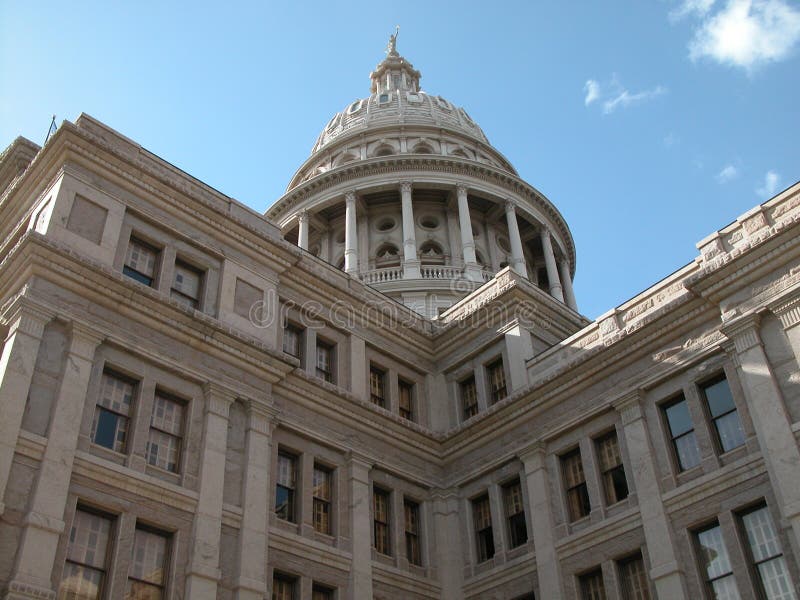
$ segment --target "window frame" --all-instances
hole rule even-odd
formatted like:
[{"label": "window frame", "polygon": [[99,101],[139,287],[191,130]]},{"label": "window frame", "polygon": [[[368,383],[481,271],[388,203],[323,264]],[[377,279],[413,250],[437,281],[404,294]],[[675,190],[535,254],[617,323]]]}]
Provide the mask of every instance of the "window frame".
[{"label": "window frame", "polygon": [[[509,549],[514,549],[525,545],[528,541],[527,523],[522,485],[520,478],[516,478],[501,485],[501,492],[508,536]],[[512,514],[510,513],[509,492],[515,487],[519,487],[519,510]],[[522,520],[522,531],[524,531],[524,539],[520,539],[515,533],[516,529],[519,525],[518,520]]]},{"label": "window frame", "polygon": [[588,590],[587,588],[591,581],[596,579],[600,584],[600,588],[603,598],[607,598],[607,593],[602,568],[599,564],[598,566],[582,573],[577,576],[581,600],[595,600],[596,598],[593,590]]},{"label": "window frame", "polygon": [[[675,470],[679,474],[687,472],[700,466],[702,462],[702,457],[697,437],[695,424],[689,409],[689,402],[685,394],[682,391],[659,403],[658,407],[670,448],[671,459]],[[685,403],[688,416],[692,428],[677,435],[673,433],[669,418],[667,411],[682,402]],[[684,467],[681,461],[677,440],[690,435],[693,437],[695,450],[698,458],[697,463],[688,467]]]},{"label": "window frame", "polygon": [[[302,362],[303,358],[303,344],[305,329],[291,321],[287,321],[284,325],[282,332],[281,344],[281,348],[284,353],[296,358]],[[286,348],[287,331],[291,332],[296,336],[297,350],[297,354],[292,353],[287,351]]]},{"label": "window frame", "polygon": [[[409,564],[420,567],[423,566],[422,556],[421,533],[421,507],[420,503],[408,497],[403,497],[404,521],[405,555]],[[409,523],[409,510],[414,514],[414,523]]]},{"label": "window frame", "polygon": [[[714,582],[723,580],[729,577],[733,578],[734,585],[738,592],[738,585],[736,581],[735,574],[731,560],[730,552],[725,541],[723,533],[723,529],[718,519],[706,522],[706,523],[691,530],[692,545],[695,552],[696,563],[699,575],[702,583],[703,593],[706,598],[716,598],[713,586]],[[719,530],[719,535],[726,554],[729,570],[721,575],[709,579],[707,566],[704,566],[703,561],[704,552],[700,540],[700,535],[714,529]]]},{"label": "window frame", "polygon": [[[620,590],[620,596],[622,600],[652,600],[653,596],[650,584],[650,579],[644,559],[644,554],[641,549],[637,551],[615,560],[615,564]],[[646,598],[637,598],[630,595],[630,581],[626,580],[626,572],[625,568],[632,563],[641,561],[644,586],[643,590],[646,592]]]},{"label": "window frame", "polygon": [[[148,466],[156,468],[169,473],[178,474],[182,473],[182,465],[184,454],[184,439],[186,435],[187,426],[186,426],[189,410],[189,402],[167,391],[156,388],[151,406],[150,422],[148,428],[148,436],[145,453]],[[177,440],[177,454],[174,470],[162,467],[157,464],[151,462],[151,455],[150,451],[151,443],[151,435],[153,431]],[[183,412],[180,425],[180,434],[175,434],[158,427],[153,424],[156,408],[156,402],[160,398],[180,406]]]},{"label": "window frame", "polygon": [[[132,554],[128,569],[128,573],[126,577],[126,594],[127,596],[128,584],[132,581],[142,583],[147,586],[158,587],[161,591],[161,596],[162,600],[166,597],[170,582],[171,561],[174,543],[173,532],[165,530],[137,521],[135,525],[133,542],[131,546]],[[136,532],[141,531],[164,538],[165,544],[163,562],[162,582],[160,585],[145,580],[132,577],[130,571],[134,564],[133,555],[136,551]]]},{"label": "window frame", "polygon": [[[703,408],[705,415],[708,420],[712,434],[716,451],[720,455],[726,454],[734,451],[746,445],[746,436],[741,418],[741,414],[735,400],[731,386],[726,373],[723,371],[696,384],[698,394],[702,400]],[[722,382],[725,381],[730,395],[732,409],[715,416],[713,415],[707,393],[707,389]],[[741,443],[727,450],[724,448],[718,424],[718,421],[735,413],[737,418],[742,437]]]},{"label": "window frame", "polygon": [[[206,275],[206,270],[187,260],[180,256],[176,256],[173,267],[172,280],[170,284],[170,298],[175,299],[196,310],[202,310],[205,289]],[[192,272],[198,276],[198,283],[197,298],[193,298],[187,294],[175,288],[175,279],[178,267]]]},{"label": "window frame", "polygon": [[[296,505],[297,501],[298,473],[298,460],[297,455],[285,450],[279,448],[277,455],[274,496],[275,500],[274,513],[277,519],[288,523],[297,524],[297,509]],[[280,468],[281,458],[288,459],[291,463],[292,486],[286,485],[280,481]],[[287,502],[286,517],[281,516],[282,512],[279,512],[278,497],[279,490],[285,490],[288,500]]]},{"label": "window frame", "polygon": [[[458,381],[459,389],[459,397],[463,419],[465,421],[479,414],[480,410],[478,398],[476,377],[475,377],[474,373]],[[467,389],[471,389],[474,394],[474,402],[467,403],[468,396],[465,392]]]},{"label": "window frame", "polygon": [[[560,464],[567,508],[567,516],[569,523],[575,523],[588,517],[591,513],[591,500],[589,496],[585,469],[584,469],[581,450],[579,446],[575,447],[559,455],[559,462]],[[572,459],[576,456],[582,477],[582,481],[575,484],[571,485],[568,479],[567,461]],[[573,506],[571,498],[576,495],[583,513],[577,516],[573,512]]]},{"label": "window frame", "polygon": [[[624,461],[618,433],[615,428],[609,430],[593,439],[594,448],[597,458],[597,464],[602,484],[604,499],[606,506],[612,506],[627,499],[630,494],[630,487],[625,469]],[[604,454],[602,450],[602,444],[613,436],[616,446],[616,452],[619,457],[619,463],[608,468],[604,463]],[[620,498],[617,492],[614,474],[621,472],[622,479],[625,487],[625,495]]]},{"label": "window frame", "polygon": [[[415,391],[416,387],[414,383],[400,377],[398,379],[398,412],[401,417],[412,422],[416,422],[415,407]],[[408,391],[408,408],[404,407],[403,392],[404,389]]]},{"label": "window frame", "polygon": [[[506,376],[504,362],[502,356],[500,356],[485,365],[486,375],[488,390],[487,398],[490,406],[495,404],[508,397],[508,384]],[[496,385],[495,376],[498,372],[502,379],[502,385]]]},{"label": "window frame", "polygon": [[[331,384],[336,384],[336,355],[335,351],[336,345],[318,336],[316,341],[315,350],[315,372],[317,377]],[[325,370],[320,367],[320,349],[327,352],[328,371]]]},{"label": "window frame", "polygon": [[[392,517],[391,504],[391,492],[388,490],[379,486],[373,485],[372,496],[373,538],[373,548],[380,554],[386,556],[392,556],[392,547],[391,524]],[[378,502],[378,498],[382,498],[385,503],[385,520],[379,520]],[[379,548],[379,539],[382,541]]]},{"label": "window frame", "polygon": [[[164,247],[150,241],[133,230],[128,238],[128,242],[123,259],[122,274],[130,279],[153,289],[157,289],[159,285],[159,277],[161,273],[161,265]],[[142,272],[128,265],[128,256],[133,243],[145,249],[150,251],[155,255],[152,278]],[[146,279],[150,281],[143,281]]]},{"label": "window frame", "polygon": [[273,571],[271,590],[271,598],[274,600],[285,600],[285,596],[278,598],[276,595],[276,582],[281,582],[289,586],[289,600],[296,600],[297,594],[297,584],[298,578],[294,576],[281,572]]},{"label": "window frame", "polygon": [[[494,545],[494,538],[493,525],[491,511],[491,502],[488,490],[471,500],[472,517],[475,536],[476,552],[476,559],[478,564],[484,563],[493,559],[496,553],[496,549]],[[488,523],[481,528],[481,516],[488,516]]]},{"label": "window frame", "polygon": [[[92,445],[109,451],[119,455],[127,455],[129,450],[131,437],[135,426],[136,406],[140,399],[141,379],[128,375],[112,366],[105,364],[100,374],[100,383],[95,405],[90,433],[90,438]],[[104,387],[104,379],[107,376],[132,385],[131,397],[128,414],[126,415],[114,409],[101,404]],[[97,442],[97,435],[99,422],[98,410],[113,415],[116,419],[114,442],[111,447]],[[116,440],[118,433],[119,418],[125,422],[125,437],[120,449],[116,449]]]},{"label": "window frame", "polygon": [[[118,516],[93,507],[78,503],[73,514],[68,532],[66,553],[56,596],[60,597],[62,584],[65,580],[66,571],[69,565],[76,565],[81,568],[94,572],[100,572],[101,576],[98,590],[97,599],[104,598],[108,583],[109,571],[111,567],[111,558],[115,552],[114,543]],[[78,513],[82,513],[103,519],[109,522],[108,537],[101,568],[85,563],[70,559],[70,547],[72,543],[72,533]]]},{"label": "window frame", "polygon": [[[312,470],[312,524],[316,532],[330,536],[333,532],[333,525],[332,521],[333,515],[333,510],[334,470],[331,468],[318,462],[314,462]],[[324,498],[317,494],[318,486],[315,484],[317,472],[324,473],[327,478],[328,498]],[[327,528],[322,528],[318,526],[317,512],[317,506],[321,506],[327,508]]]},{"label": "window frame", "polygon": [[387,370],[370,361],[369,368],[369,378],[370,400],[373,404],[382,408],[387,408],[387,378]]}]

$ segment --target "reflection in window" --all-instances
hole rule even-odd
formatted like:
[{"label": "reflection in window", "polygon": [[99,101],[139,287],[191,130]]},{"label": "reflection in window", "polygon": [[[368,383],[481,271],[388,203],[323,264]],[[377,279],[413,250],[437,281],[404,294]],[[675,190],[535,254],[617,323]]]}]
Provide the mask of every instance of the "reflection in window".
[{"label": "reflection in window", "polygon": [[718,446],[723,453],[731,450],[744,444],[745,440],[741,422],[727,380],[723,377],[706,384],[701,389],[706,400],[710,416],[714,425]]},{"label": "reflection in window", "polygon": [[682,396],[665,407],[664,411],[669,429],[674,452],[681,471],[697,466],[700,462],[700,456],[694,431],[686,400]]},{"label": "reflection in window", "polygon": [[703,578],[711,598],[731,599],[731,600],[740,598],[727,551],[722,537],[720,525],[716,524],[699,531],[695,535]]},{"label": "reflection in window", "polygon": [[121,453],[125,451],[132,402],[137,382],[107,370],[102,375],[100,396],[95,409],[92,427],[92,439],[93,443]]},{"label": "reflection in window", "polygon": [[293,456],[283,453],[278,454],[276,485],[275,510],[276,516],[280,519],[295,523],[295,496],[296,474],[296,460]]},{"label": "reflection in window", "polygon": [[750,559],[755,568],[762,593],[767,600],[796,600],[794,589],[774,524],[767,507],[762,505],[740,516],[747,539]]},{"label": "reflection in window", "polygon": [[59,600],[92,600],[101,598],[106,578],[109,543],[112,522],[111,518],[79,508],[75,514],[70,532],[66,560],[58,595]]}]

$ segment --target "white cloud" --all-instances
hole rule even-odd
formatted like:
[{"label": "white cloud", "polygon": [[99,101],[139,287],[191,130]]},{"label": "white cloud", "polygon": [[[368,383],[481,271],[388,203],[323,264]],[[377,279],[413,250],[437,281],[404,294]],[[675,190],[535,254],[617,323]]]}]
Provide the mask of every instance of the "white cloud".
[{"label": "white cloud", "polygon": [[585,100],[584,100],[586,107],[600,97],[600,84],[596,81],[592,79],[588,79],[585,84],[584,89],[586,92]]},{"label": "white cloud", "polygon": [[732,165],[728,164],[718,173],[716,177],[717,181],[721,184],[727,183],[738,176],[738,170]]},{"label": "white cloud", "polygon": [[683,0],[680,6],[669,13],[670,20],[677,21],[692,14],[700,16],[704,16],[709,12],[715,1],[716,0]]},{"label": "white cloud", "polygon": [[[684,15],[694,14],[702,18],[689,47],[689,56],[694,61],[704,58],[709,58],[720,63],[750,70],[761,64],[781,60],[787,56],[800,37],[800,10],[787,4],[785,0],[728,0],[724,6],[711,15],[710,11],[712,4],[701,0],[687,0],[677,12]],[[698,9],[686,8],[687,5],[698,5]]]},{"label": "white cloud", "polygon": [[666,93],[666,89],[660,85],[650,90],[645,90],[641,92],[633,93],[626,89],[619,91],[613,98],[606,100],[603,104],[603,113],[608,114],[614,112],[618,107],[626,108],[632,104],[642,102],[656,97]]},{"label": "white cloud", "polygon": [[756,188],[756,193],[765,198],[770,198],[776,194],[780,181],[780,175],[773,170],[769,170],[765,175],[763,187]]},{"label": "white cloud", "polygon": [[[609,83],[602,84],[595,79],[588,79],[584,86],[585,95],[584,102],[587,107],[597,101],[603,100],[602,109],[605,114],[610,114],[618,108],[626,108],[630,105],[648,100],[666,93],[666,88],[660,85],[648,90],[632,93],[621,85],[615,73]],[[670,143],[675,141],[671,138]]]}]

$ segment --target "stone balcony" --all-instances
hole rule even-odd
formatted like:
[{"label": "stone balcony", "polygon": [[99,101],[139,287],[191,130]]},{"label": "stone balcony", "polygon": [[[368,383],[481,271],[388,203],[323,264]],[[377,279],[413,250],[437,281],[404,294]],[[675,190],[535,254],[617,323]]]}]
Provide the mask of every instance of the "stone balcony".
[{"label": "stone balcony", "polygon": [[[439,265],[422,265],[420,268],[421,280],[445,281],[456,280],[466,280],[463,266]],[[366,284],[371,285],[401,281],[405,280],[403,266],[394,266],[374,269],[359,274],[359,278]],[[480,274],[481,276],[481,283],[489,281],[494,277],[494,273],[488,269],[483,269]]]}]

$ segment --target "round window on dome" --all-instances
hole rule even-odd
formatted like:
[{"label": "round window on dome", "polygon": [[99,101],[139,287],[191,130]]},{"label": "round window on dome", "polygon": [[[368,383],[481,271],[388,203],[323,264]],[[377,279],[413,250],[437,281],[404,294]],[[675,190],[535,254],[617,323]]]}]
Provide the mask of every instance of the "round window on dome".
[{"label": "round window on dome", "polygon": [[348,110],[348,114],[352,114],[356,112],[359,111],[362,105],[362,100],[357,100],[351,104]]},{"label": "round window on dome", "polygon": [[383,93],[379,95],[378,100],[379,104],[382,104],[389,103],[391,99],[391,94],[389,93]]},{"label": "round window on dome", "polygon": [[340,115],[337,113],[329,122],[326,127],[327,130],[331,130],[335,128],[338,123]]},{"label": "round window on dome", "polygon": [[431,215],[423,215],[420,219],[419,223],[422,228],[430,230],[434,230],[438,228],[440,223],[438,217]]},{"label": "round window on dome", "polygon": [[376,229],[381,232],[386,232],[390,231],[395,228],[396,222],[394,218],[390,217],[385,217],[380,219],[379,219],[376,225]]},{"label": "round window on dome", "polygon": [[437,95],[436,100],[438,105],[442,108],[448,111],[450,111],[452,108],[448,101]]},{"label": "round window on dome", "polygon": [[407,98],[408,102],[413,103],[421,103],[422,99],[420,95],[416,93],[408,92],[407,93]]}]

